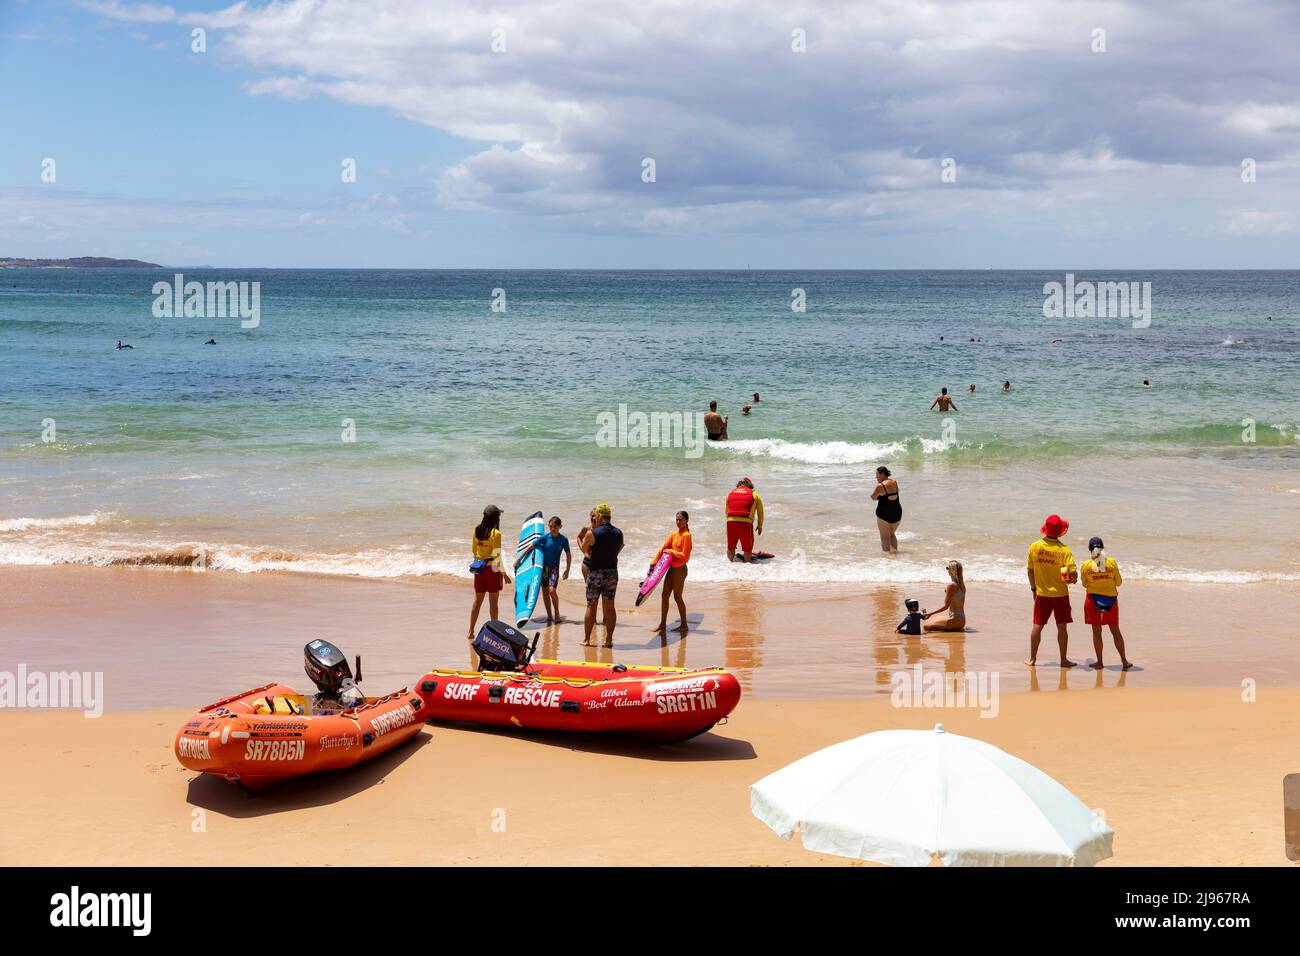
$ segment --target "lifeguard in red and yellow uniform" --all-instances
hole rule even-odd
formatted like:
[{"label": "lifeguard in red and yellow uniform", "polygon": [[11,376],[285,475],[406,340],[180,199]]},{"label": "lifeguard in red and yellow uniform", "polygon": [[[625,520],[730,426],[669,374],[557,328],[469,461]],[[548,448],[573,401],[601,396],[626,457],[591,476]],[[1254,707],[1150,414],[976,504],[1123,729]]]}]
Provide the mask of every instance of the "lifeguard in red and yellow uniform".
[{"label": "lifeguard in red and yellow uniform", "polygon": [[726,498],[727,532],[727,552],[729,561],[736,561],[736,547],[741,549],[743,562],[752,562],[755,534],[761,535],[763,526],[763,503],[750,478],[744,476]]}]

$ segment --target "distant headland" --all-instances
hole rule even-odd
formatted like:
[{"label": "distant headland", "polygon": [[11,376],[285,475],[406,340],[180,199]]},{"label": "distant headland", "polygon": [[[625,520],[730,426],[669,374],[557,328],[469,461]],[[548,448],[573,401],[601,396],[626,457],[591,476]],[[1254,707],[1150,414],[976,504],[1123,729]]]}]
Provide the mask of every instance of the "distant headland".
[{"label": "distant headland", "polygon": [[65,259],[0,258],[0,268],[164,268],[161,265],[134,259],[119,259],[103,257],[77,257]]}]

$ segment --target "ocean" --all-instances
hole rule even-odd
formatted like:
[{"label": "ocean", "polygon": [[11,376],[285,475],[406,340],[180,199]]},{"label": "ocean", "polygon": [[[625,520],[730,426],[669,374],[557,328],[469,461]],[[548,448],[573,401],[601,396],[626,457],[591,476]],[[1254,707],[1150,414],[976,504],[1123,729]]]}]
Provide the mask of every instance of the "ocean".
[{"label": "ocean", "polygon": [[[236,572],[276,570],[383,577],[468,573],[470,530],[486,503],[502,507],[507,541],[531,511],[559,515],[572,539],[595,503],[609,502],[627,541],[625,564],[638,575],[685,508],[695,535],[692,581],[943,582],[946,559],[963,560],[969,580],[1022,582],[1025,551],[1048,512],[1066,516],[1077,555],[1097,533],[1130,578],[1228,584],[1300,579],[1300,405],[1300,272],[1077,273],[1076,280],[1151,282],[1151,319],[1044,317],[1044,283],[1066,281],[1065,272],[537,271],[6,269],[0,278],[0,564],[191,565]],[[181,271],[186,281],[259,282],[261,315],[254,329],[231,317],[155,317],[153,285]],[[741,476],[751,476],[766,505],[763,547],[779,557],[764,566],[730,565],[724,556],[723,498]],[[870,496],[874,466],[885,463],[901,483],[901,553],[881,555]],[[693,427],[711,399],[730,417],[730,441],[702,446]],[[941,386],[953,393],[956,414],[927,410]],[[668,423],[653,448],[638,415]],[[763,398],[746,417],[740,408],[756,390]]]}]

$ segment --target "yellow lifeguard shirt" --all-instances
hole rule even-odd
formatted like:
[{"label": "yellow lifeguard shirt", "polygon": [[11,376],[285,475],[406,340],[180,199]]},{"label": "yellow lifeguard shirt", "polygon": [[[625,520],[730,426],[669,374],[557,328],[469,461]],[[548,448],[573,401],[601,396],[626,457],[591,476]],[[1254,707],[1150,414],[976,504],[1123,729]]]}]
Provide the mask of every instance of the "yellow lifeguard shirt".
[{"label": "yellow lifeguard shirt", "polygon": [[502,537],[499,529],[494,529],[490,534],[489,539],[485,542],[478,539],[472,530],[471,534],[473,551],[473,557],[477,560],[492,560],[492,566],[494,570],[500,570],[501,541]]},{"label": "yellow lifeguard shirt", "polygon": [[1061,574],[1062,567],[1069,573],[1077,570],[1071,550],[1057,539],[1043,538],[1033,543],[1029,548],[1027,556],[1027,567],[1034,573],[1035,593],[1040,596],[1055,597],[1068,596],[1068,582],[1062,579]]},{"label": "yellow lifeguard shirt", "polygon": [[1107,557],[1104,571],[1097,571],[1095,560],[1087,560],[1080,566],[1080,580],[1087,593],[1105,596],[1117,597],[1117,589],[1123,582],[1115,559]]}]

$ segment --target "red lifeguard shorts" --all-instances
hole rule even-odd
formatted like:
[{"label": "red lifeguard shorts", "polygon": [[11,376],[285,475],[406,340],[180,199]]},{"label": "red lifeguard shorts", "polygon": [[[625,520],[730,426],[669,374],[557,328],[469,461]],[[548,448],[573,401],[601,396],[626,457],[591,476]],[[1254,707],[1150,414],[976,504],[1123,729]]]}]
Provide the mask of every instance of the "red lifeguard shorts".
[{"label": "red lifeguard shorts", "polygon": [[501,571],[496,571],[489,568],[485,568],[474,576],[474,593],[497,593],[501,591],[503,586],[503,575]]},{"label": "red lifeguard shorts", "polygon": [[752,553],[754,544],[754,528],[751,522],[745,521],[729,521],[727,523],[727,546],[729,554],[734,552],[739,544],[741,552]]},{"label": "red lifeguard shorts", "polygon": [[1036,595],[1034,600],[1033,617],[1033,623],[1039,626],[1046,625],[1054,613],[1058,624],[1071,623],[1073,619],[1068,595],[1055,597]]},{"label": "red lifeguard shorts", "polygon": [[1093,595],[1089,594],[1085,601],[1085,623],[1091,625],[1108,626],[1119,626],[1119,617],[1118,600],[1109,608],[1104,610],[1095,604]]}]

